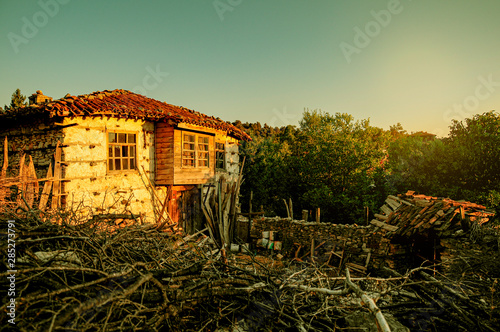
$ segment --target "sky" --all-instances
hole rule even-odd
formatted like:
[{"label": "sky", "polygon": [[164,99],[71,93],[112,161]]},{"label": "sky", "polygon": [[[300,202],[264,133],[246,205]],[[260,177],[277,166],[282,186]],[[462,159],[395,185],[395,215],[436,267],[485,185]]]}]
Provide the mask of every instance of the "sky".
[{"label": "sky", "polygon": [[387,1],[325,0],[308,1],[300,0],[157,0],[84,0],[0,0],[0,105],[9,104],[13,92],[18,88],[26,97],[39,90],[57,100],[67,94],[78,95],[104,90],[125,89],[172,104],[182,106],[229,121],[258,122],[274,126],[299,125],[304,110],[320,110],[330,113],[349,113],[358,120],[370,118],[370,124],[385,129],[400,122],[407,132],[428,131],[441,137],[446,136],[453,119],[460,121],[491,110],[500,110],[500,1],[440,0],[391,0]]}]

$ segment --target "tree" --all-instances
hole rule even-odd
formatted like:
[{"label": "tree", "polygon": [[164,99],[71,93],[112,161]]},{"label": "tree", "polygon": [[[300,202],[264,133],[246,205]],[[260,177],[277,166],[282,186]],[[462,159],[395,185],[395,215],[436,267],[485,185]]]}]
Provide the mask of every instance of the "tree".
[{"label": "tree", "polygon": [[333,115],[319,111],[305,111],[300,126],[300,134],[292,149],[292,155],[288,163],[291,170],[290,174],[296,178],[292,182],[297,184],[294,191],[300,193],[300,203],[306,209],[320,207],[327,220],[350,223],[357,222],[363,215],[364,206],[368,206],[371,211],[379,207],[381,197],[386,195],[384,188],[376,186],[384,183],[379,178],[383,170],[383,160],[386,154],[385,150],[390,134],[382,129],[370,126],[369,120],[356,121],[352,115],[337,113]]},{"label": "tree", "polygon": [[5,105],[4,107],[4,111],[6,112],[11,111],[18,108],[27,106],[26,97],[27,96],[22,95],[20,89],[16,89],[16,90],[12,95],[10,106]]},{"label": "tree", "polygon": [[486,196],[497,196],[500,189],[500,116],[496,111],[492,111],[475,115],[462,121],[453,121],[447,143],[452,149],[455,159],[453,164],[456,175],[461,187],[462,191],[471,195],[471,199],[475,199],[484,201]]},{"label": "tree", "polygon": [[500,202],[500,115],[493,111],[467,118],[463,121],[453,121],[450,127],[450,133],[448,137],[443,139],[427,139],[430,135],[412,135],[404,136],[392,142],[389,148],[389,164],[391,173],[388,178],[389,182],[397,192],[403,192],[409,189],[430,195],[448,197],[478,202],[498,209]]}]

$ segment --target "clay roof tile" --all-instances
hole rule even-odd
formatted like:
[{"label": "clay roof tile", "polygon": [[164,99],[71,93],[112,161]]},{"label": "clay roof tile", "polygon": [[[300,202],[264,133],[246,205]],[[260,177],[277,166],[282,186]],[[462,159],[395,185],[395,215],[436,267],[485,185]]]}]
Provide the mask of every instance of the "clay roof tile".
[{"label": "clay roof tile", "polygon": [[184,122],[221,130],[226,131],[229,136],[244,140],[251,140],[251,138],[244,132],[231,124],[213,116],[209,116],[201,113],[181,106],[177,106],[153,99],[125,90],[120,89],[111,91],[107,90],[94,92],[90,94],[77,96],[72,96],[68,93],[65,97],[46,104],[39,105],[37,104],[29,106],[30,111],[37,113],[48,113],[50,117],[57,116],[61,117],[72,116],[100,116],[104,113],[119,118],[127,118],[142,119],[155,122],[171,120],[177,123]]}]

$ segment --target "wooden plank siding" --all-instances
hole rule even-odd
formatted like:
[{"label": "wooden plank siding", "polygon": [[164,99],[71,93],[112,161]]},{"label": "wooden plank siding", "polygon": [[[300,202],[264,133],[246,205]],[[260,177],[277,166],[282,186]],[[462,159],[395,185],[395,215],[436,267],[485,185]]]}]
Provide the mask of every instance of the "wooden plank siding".
[{"label": "wooden plank siding", "polygon": [[[215,135],[217,131],[213,129],[203,127],[184,124],[180,127],[175,128],[167,123],[156,123],[156,130],[155,151],[156,161],[156,184],[161,185],[193,185],[206,183],[215,176]],[[209,167],[182,167],[182,135],[184,132],[201,136],[208,137],[209,141]],[[196,146],[199,143],[195,142]]]},{"label": "wooden plank siding", "polygon": [[174,127],[168,124],[159,122],[161,123],[156,123],[155,133],[156,131],[155,144],[156,170],[156,184],[161,185],[170,185],[174,183],[173,162],[174,158]]}]

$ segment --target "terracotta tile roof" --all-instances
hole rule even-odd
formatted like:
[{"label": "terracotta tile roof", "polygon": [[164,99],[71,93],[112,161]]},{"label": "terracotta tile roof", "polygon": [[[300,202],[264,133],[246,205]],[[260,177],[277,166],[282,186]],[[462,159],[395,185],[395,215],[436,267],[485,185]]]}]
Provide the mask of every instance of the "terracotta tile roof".
[{"label": "terracotta tile roof", "polygon": [[250,136],[241,130],[231,124],[213,116],[208,116],[199,112],[182,107],[169,104],[128,91],[119,89],[111,91],[109,90],[94,92],[90,94],[77,96],[67,95],[63,98],[43,104],[35,104],[24,108],[21,112],[27,114],[45,113],[52,117],[91,116],[107,116],[131,119],[142,119],[156,122],[170,120],[177,124],[182,122],[207,127],[224,131],[230,136],[244,140],[251,140]]},{"label": "terracotta tile roof", "polygon": [[372,220],[371,224],[389,231],[385,236],[391,238],[397,237],[406,238],[421,236],[427,237],[431,236],[444,237],[449,237],[458,230],[463,229],[462,221],[465,219],[480,225],[487,222],[495,216],[495,211],[486,209],[485,206],[467,201],[455,201],[451,199],[421,195],[417,195],[412,191],[408,191],[406,194],[397,196],[389,195],[381,209],[380,213],[375,215],[376,219]]}]

